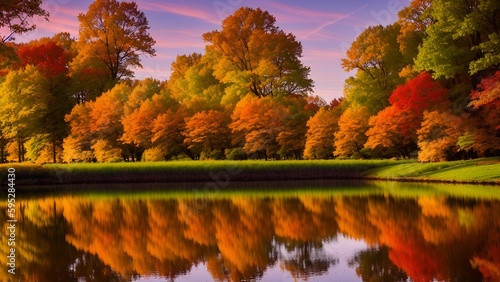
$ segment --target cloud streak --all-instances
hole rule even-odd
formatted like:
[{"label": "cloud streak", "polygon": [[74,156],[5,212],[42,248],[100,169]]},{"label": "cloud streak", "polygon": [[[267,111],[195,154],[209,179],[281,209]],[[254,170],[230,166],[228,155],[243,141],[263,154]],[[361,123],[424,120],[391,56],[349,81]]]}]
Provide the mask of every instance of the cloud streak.
[{"label": "cloud streak", "polygon": [[369,4],[365,4],[365,5],[346,15],[344,15],[340,17],[325,23],[320,26],[314,30],[308,33],[304,38],[307,38],[311,36],[316,34],[325,28],[334,24],[340,21],[350,17],[366,7]]},{"label": "cloud streak", "polygon": [[177,15],[183,16],[200,20],[208,23],[215,24],[220,24],[220,22],[217,18],[215,14],[202,9],[180,4],[170,3],[163,3],[140,2],[140,8],[144,10],[158,12],[166,12]]},{"label": "cloud streak", "polygon": [[[266,5],[277,10],[271,13],[278,18],[279,18],[280,22],[284,21],[288,23],[293,22],[293,23],[302,22],[317,22],[318,20],[327,19],[332,17],[332,12],[327,12],[319,11],[305,8],[271,1],[267,2],[266,1]],[[344,15],[341,14],[337,14],[333,14],[340,17]]]}]

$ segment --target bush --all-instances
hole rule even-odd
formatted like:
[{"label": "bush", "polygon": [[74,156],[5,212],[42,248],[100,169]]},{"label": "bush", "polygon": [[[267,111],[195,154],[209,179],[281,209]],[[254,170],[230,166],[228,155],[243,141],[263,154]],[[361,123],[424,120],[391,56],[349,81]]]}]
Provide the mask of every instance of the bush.
[{"label": "bush", "polygon": [[161,148],[157,147],[153,147],[153,148],[146,149],[143,154],[141,160],[144,162],[152,162],[163,161],[165,160],[165,156],[164,152]]},{"label": "bush", "polygon": [[94,150],[94,154],[98,162],[118,162],[122,160],[121,155],[121,149],[113,147],[107,140],[100,139],[93,145],[90,147]]},{"label": "bush", "polygon": [[224,158],[224,153],[221,151],[223,150],[214,150],[209,152],[205,151],[201,152],[200,156],[200,160],[220,160]]},{"label": "bush", "polygon": [[225,151],[226,159],[231,160],[245,160],[247,157],[243,149],[241,148],[235,148],[233,149],[226,149]]}]

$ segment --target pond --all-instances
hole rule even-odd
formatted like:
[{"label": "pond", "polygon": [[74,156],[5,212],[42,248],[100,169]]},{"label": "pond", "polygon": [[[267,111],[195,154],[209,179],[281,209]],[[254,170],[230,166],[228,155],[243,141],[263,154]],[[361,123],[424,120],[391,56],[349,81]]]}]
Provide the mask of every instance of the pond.
[{"label": "pond", "polygon": [[[195,189],[193,184],[168,184],[94,185],[92,189],[82,186],[57,188],[58,193],[18,193],[16,202],[17,218],[15,233],[15,275],[7,272],[8,266],[0,274],[1,281],[279,281],[500,281],[500,188],[493,186],[448,185],[384,182],[305,182],[281,183],[243,183],[220,190]],[[2,235],[2,258],[6,258],[12,250],[7,247],[9,232],[8,228]],[[2,221],[8,222],[7,204],[3,204]]]}]

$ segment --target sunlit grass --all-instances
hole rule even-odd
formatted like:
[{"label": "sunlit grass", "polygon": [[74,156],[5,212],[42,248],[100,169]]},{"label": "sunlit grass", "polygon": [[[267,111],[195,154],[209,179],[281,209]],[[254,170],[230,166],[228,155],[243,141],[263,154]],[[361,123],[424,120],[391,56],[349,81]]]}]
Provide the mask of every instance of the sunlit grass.
[{"label": "sunlit grass", "polygon": [[385,178],[410,178],[444,180],[469,181],[500,181],[500,158],[487,158],[483,159],[479,159],[462,161],[431,163],[420,163],[416,162],[394,166],[390,166],[378,168],[368,171],[368,174],[378,177]]},{"label": "sunlit grass", "polygon": [[260,161],[256,160],[238,161],[181,161],[159,162],[109,163],[48,164],[43,166],[31,164],[6,164],[0,165],[0,176],[2,182],[6,181],[7,167],[14,167],[16,171],[16,182],[27,184],[109,183],[160,182],[180,182],[235,181],[307,180],[320,179],[368,179],[442,181],[481,182],[500,183],[500,158],[487,158],[474,160],[434,163],[419,163],[414,160],[397,161],[393,160],[329,160],[307,161]]}]

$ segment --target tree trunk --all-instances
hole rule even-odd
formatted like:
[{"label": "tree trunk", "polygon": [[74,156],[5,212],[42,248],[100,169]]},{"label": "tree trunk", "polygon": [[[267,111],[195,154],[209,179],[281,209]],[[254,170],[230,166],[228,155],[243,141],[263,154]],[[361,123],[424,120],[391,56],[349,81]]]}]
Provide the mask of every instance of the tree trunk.
[{"label": "tree trunk", "polygon": [[53,151],[52,149],[53,157],[53,163],[57,163],[56,148],[56,142],[54,138],[52,143],[53,147]]},{"label": "tree trunk", "polygon": [[2,137],[0,137],[0,163],[4,163],[4,155],[5,139]]},{"label": "tree trunk", "polygon": [[18,130],[18,162],[21,163],[22,161],[22,145],[20,132]]}]

